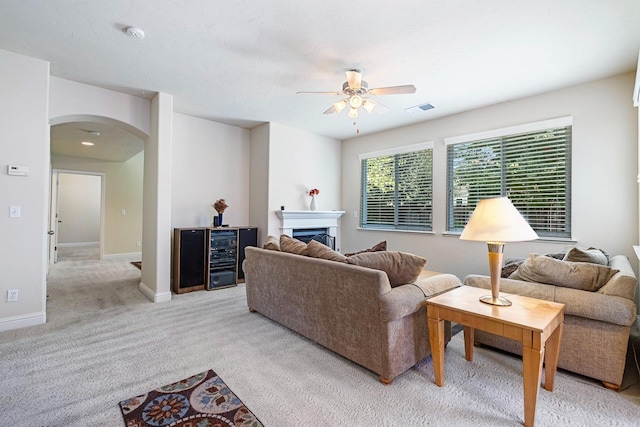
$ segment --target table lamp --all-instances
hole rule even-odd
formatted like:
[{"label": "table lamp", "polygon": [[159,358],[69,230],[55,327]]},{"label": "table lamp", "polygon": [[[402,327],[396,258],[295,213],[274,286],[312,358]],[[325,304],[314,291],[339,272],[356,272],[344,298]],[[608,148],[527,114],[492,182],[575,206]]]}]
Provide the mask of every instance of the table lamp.
[{"label": "table lamp", "polygon": [[480,200],[463,231],[460,240],[481,241],[487,242],[488,247],[491,287],[491,295],[481,296],[480,301],[489,304],[501,306],[510,306],[511,302],[507,299],[499,296],[500,279],[503,258],[504,242],[511,242],[535,240],[538,236],[507,197],[500,197]]}]

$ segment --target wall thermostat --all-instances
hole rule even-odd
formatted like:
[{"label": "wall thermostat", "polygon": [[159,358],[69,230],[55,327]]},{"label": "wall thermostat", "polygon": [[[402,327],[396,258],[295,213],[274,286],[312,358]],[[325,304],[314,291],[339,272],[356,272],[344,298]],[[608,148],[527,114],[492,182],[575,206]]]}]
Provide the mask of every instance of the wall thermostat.
[{"label": "wall thermostat", "polygon": [[29,176],[29,167],[27,166],[12,165],[8,165],[7,170],[8,175],[19,176]]}]

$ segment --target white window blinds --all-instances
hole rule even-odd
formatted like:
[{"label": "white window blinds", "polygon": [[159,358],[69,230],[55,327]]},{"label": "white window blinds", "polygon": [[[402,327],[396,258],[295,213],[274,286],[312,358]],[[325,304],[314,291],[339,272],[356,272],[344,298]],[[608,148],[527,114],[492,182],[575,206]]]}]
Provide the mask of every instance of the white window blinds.
[{"label": "white window blinds", "polygon": [[[526,132],[458,142],[463,138],[447,140],[448,172],[448,231],[461,231],[480,199],[499,196],[508,196],[540,237],[571,238],[571,172],[571,122],[568,118],[529,125]],[[551,129],[543,125],[555,125]]]},{"label": "white window blinds", "polygon": [[426,143],[389,151],[365,154],[361,156],[361,205],[360,226],[364,228],[431,231],[432,225],[432,143]]}]

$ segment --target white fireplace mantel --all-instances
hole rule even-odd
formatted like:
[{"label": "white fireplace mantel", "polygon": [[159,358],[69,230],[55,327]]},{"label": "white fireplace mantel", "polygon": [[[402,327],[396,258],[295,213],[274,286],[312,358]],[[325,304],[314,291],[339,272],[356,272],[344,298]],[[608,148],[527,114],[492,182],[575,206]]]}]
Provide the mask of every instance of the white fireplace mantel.
[{"label": "white fireplace mantel", "polygon": [[276,215],[281,219],[281,225],[280,229],[282,233],[291,236],[294,229],[327,228],[329,236],[336,237],[339,224],[338,221],[345,211],[304,211],[282,210],[276,210]]}]

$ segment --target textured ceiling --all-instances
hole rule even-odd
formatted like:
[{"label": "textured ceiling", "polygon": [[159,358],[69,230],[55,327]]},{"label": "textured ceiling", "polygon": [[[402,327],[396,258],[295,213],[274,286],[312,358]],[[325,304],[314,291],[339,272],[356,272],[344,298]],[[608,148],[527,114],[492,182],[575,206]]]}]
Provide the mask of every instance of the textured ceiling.
[{"label": "textured ceiling", "polygon": [[[364,1],[324,0],[320,1],[254,0],[226,2],[206,0],[112,0],[106,1],[36,0],[1,0],[0,5],[0,48],[49,61],[52,75],[149,98],[158,91],[173,95],[175,111],[247,128],[269,121],[342,140],[355,137],[355,128],[346,115],[322,115],[340,97],[328,95],[296,95],[296,91],[340,91],[346,69],[359,68],[370,87],[415,84],[416,94],[375,97],[391,110],[382,115],[361,114],[357,124],[362,135],[574,85],[635,70],[640,46],[640,0],[476,0]],[[131,25],[141,27],[147,35],[143,41],[128,37],[123,29]],[[412,115],[404,109],[429,101],[437,108]]]}]

